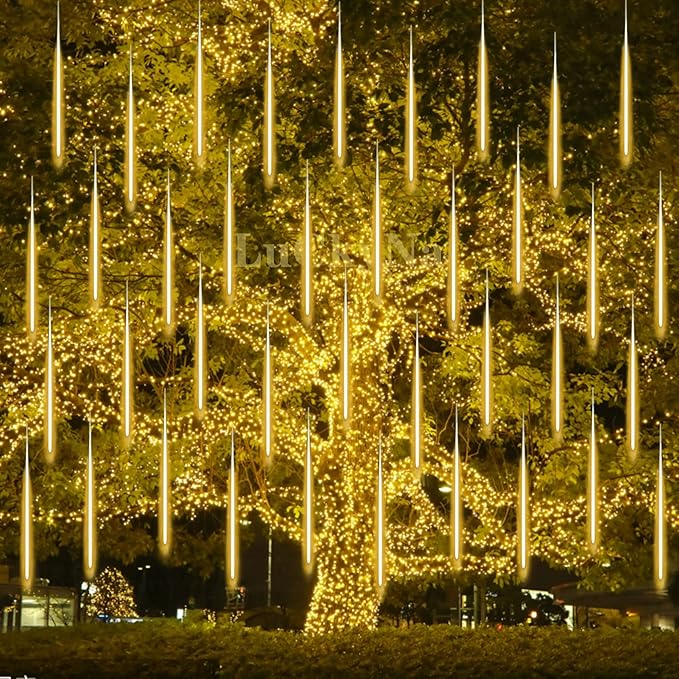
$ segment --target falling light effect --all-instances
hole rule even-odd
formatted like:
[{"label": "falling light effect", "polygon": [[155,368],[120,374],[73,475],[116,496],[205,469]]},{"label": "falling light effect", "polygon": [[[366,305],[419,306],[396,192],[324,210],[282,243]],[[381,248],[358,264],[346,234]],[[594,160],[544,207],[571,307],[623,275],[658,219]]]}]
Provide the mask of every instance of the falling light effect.
[{"label": "falling light effect", "polygon": [[174,306],[174,243],[171,210],[171,191],[169,170],[168,169],[167,181],[166,212],[163,251],[163,330],[165,335],[169,337],[173,334],[175,321],[174,317],[175,313]]},{"label": "falling light effect", "polygon": [[22,483],[21,510],[20,553],[21,584],[23,592],[27,592],[32,589],[34,578],[34,564],[33,515],[33,504],[32,487],[30,475],[29,446],[29,431],[26,427],[25,465]]},{"label": "falling light effect", "polygon": [[90,304],[92,308],[98,308],[102,300],[101,259],[101,242],[102,238],[101,229],[101,212],[99,198],[98,184],[97,151],[96,146],[94,150],[93,179],[90,213],[89,258],[90,298]]},{"label": "falling light effect", "polygon": [[590,552],[595,555],[599,542],[599,509],[598,502],[599,469],[595,422],[594,391],[592,388],[591,401],[591,422],[587,482],[587,541]]},{"label": "falling light effect", "polygon": [[122,434],[124,445],[129,445],[132,438],[134,414],[134,369],[133,346],[130,325],[129,302],[129,285],[126,280],[125,295],[125,308],[124,327],[123,350],[122,373],[122,397],[121,402],[122,418]]},{"label": "falling light effect", "polygon": [[598,254],[595,215],[595,207],[594,184],[592,184],[591,211],[589,238],[588,267],[587,306],[587,332],[588,344],[591,350],[595,351],[598,343],[599,335],[599,292],[598,269]]},{"label": "falling light effect", "polygon": [[413,366],[412,395],[412,414],[411,437],[412,464],[415,477],[419,479],[423,454],[422,412],[423,408],[422,380],[421,375],[419,328],[419,313],[416,312],[416,325]]},{"label": "falling light effect", "polygon": [[549,181],[551,194],[555,199],[559,197],[561,184],[561,165],[562,161],[561,154],[561,117],[560,94],[558,81],[557,62],[557,40],[555,31],[554,36],[553,71],[551,93],[550,118],[549,129]]},{"label": "falling light effect", "polygon": [[234,246],[235,238],[235,214],[233,198],[231,154],[231,144],[229,139],[227,153],[227,180],[225,196],[224,229],[223,239],[224,237],[224,284],[225,296],[227,304],[231,304],[234,298],[236,281],[235,272],[235,250]]},{"label": "falling light effect", "polygon": [[338,24],[335,69],[334,94],[334,112],[333,116],[334,132],[334,159],[337,166],[341,167],[345,164],[346,154],[345,108],[345,88],[344,65],[342,46],[341,13],[341,3],[338,3]]},{"label": "falling light effect", "polygon": [[273,417],[272,408],[272,365],[270,335],[270,308],[267,302],[266,313],[266,327],[263,388],[263,421],[264,455],[266,464],[271,463],[273,450],[273,440],[272,421]]},{"label": "falling light effect", "polygon": [[342,419],[345,426],[349,424],[351,402],[350,397],[350,333],[348,307],[348,294],[347,271],[345,263],[344,274],[343,307],[342,316],[340,371],[341,377],[340,398],[342,413]]},{"label": "falling light effect", "polygon": [[169,557],[171,546],[172,517],[171,512],[171,483],[170,456],[168,436],[167,401],[166,389],[164,387],[163,394],[163,417],[161,451],[160,470],[159,526],[159,551],[162,558]]},{"label": "falling light effect", "polygon": [[380,435],[378,446],[378,466],[376,496],[376,575],[376,584],[378,591],[382,591],[386,583],[387,576],[386,571],[386,514],[385,493],[383,471],[382,446],[382,440]]},{"label": "falling light effect", "polygon": [[53,353],[52,318],[51,296],[48,301],[48,333],[46,354],[45,361],[45,410],[44,433],[44,449],[46,461],[49,464],[53,463],[56,455],[57,442],[56,429],[55,384],[54,358]]},{"label": "falling light effect", "polygon": [[27,243],[26,286],[26,319],[27,333],[30,340],[35,339],[38,323],[38,261],[35,219],[34,194],[34,184],[33,177],[31,177],[30,213]]},{"label": "falling light effect", "polygon": [[449,230],[448,275],[447,287],[448,307],[448,323],[450,331],[454,330],[458,322],[460,301],[459,298],[459,268],[458,235],[456,209],[456,193],[455,170],[453,167],[451,185],[451,206]]},{"label": "falling light effect", "polygon": [[56,35],[54,55],[52,107],[52,163],[57,170],[63,167],[65,156],[65,106],[64,83],[64,68],[61,47],[60,5],[57,1],[56,16]]},{"label": "falling light effect", "polygon": [[313,542],[314,514],[313,489],[313,469],[311,451],[311,434],[310,413],[307,409],[306,450],[304,468],[304,490],[303,523],[303,545],[304,561],[303,565],[306,573],[310,574],[313,568],[313,556],[314,546]]},{"label": "falling light effect", "polygon": [[304,233],[303,237],[304,247],[303,259],[301,269],[302,313],[302,320],[309,327],[313,321],[313,241],[309,194],[309,181],[308,162],[307,160],[306,171],[305,196],[304,217]]},{"label": "falling light effect", "polygon": [[226,551],[227,580],[229,588],[235,588],[238,586],[239,574],[239,530],[238,507],[238,472],[235,457],[235,436],[232,430],[231,435],[230,461],[228,487],[227,512]]},{"label": "falling light effect", "polygon": [[529,528],[529,501],[528,468],[526,454],[525,429],[525,419],[522,415],[521,454],[519,476],[518,503],[518,561],[519,579],[524,582],[528,576],[530,561]]},{"label": "falling light effect", "polygon": [[486,161],[489,155],[489,126],[490,114],[489,91],[488,61],[485,34],[485,17],[484,2],[482,0],[481,5],[481,28],[478,55],[477,86],[477,105],[476,109],[477,117],[476,123],[477,151],[479,160]]},{"label": "falling light effect", "polygon": [[666,507],[665,486],[663,468],[663,456],[662,425],[660,425],[659,442],[658,465],[656,487],[656,498],[654,547],[654,560],[655,582],[656,589],[661,590],[666,589],[667,573],[667,543],[666,520]]},{"label": "falling light effect", "polygon": [[204,107],[203,78],[203,57],[202,36],[201,5],[199,0],[198,5],[198,18],[197,41],[195,64],[195,77],[194,90],[195,94],[194,111],[194,155],[196,165],[200,168],[204,167],[206,153],[205,142]]},{"label": "falling light effect", "polygon": [[659,192],[655,260],[655,332],[658,339],[662,339],[665,337],[667,325],[667,298],[666,275],[666,255],[665,232],[663,212],[663,200],[662,173],[659,173]]},{"label": "falling light effect", "polygon": [[130,43],[129,62],[129,74],[126,119],[125,160],[124,176],[125,196],[125,207],[128,213],[132,213],[136,207],[137,193],[136,158],[137,154],[136,145],[136,127],[135,122],[136,116],[133,83],[133,72],[132,43]]},{"label": "falling light effect", "polygon": [[459,445],[459,431],[458,410],[456,404],[455,413],[455,432],[454,447],[453,470],[453,490],[451,506],[450,547],[450,552],[453,569],[457,571],[461,569],[462,563],[463,530],[462,521],[462,505],[461,488],[462,484],[461,471],[461,465]]},{"label": "falling light effect", "polygon": [[271,189],[275,181],[275,167],[276,159],[275,136],[275,105],[274,84],[272,67],[271,22],[269,19],[268,33],[267,69],[266,73],[264,93],[264,124],[263,128],[264,140],[264,178],[265,188]]},{"label": "falling light effect", "polygon": [[621,58],[620,114],[619,128],[620,142],[620,158],[623,168],[630,167],[633,155],[633,101],[632,82],[631,61],[628,36],[627,2],[625,2],[624,37]]},{"label": "falling light effect", "polygon": [[492,370],[491,341],[491,323],[489,305],[489,291],[488,272],[486,269],[485,304],[484,317],[483,321],[482,350],[481,402],[482,430],[484,436],[490,436],[492,424],[492,391],[491,374]]},{"label": "falling light effect", "polygon": [[518,294],[522,291],[524,282],[523,277],[523,219],[522,196],[520,144],[520,127],[517,126],[516,145],[516,161],[514,195],[513,224],[512,253],[513,287],[514,294]]},{"label": "falling light effect", "polygon": [[207,390],[207,360],[206,337],[203,297],[202,270],[202,256],[199,260],[199,278],[197,304],[196,319],[194,369],[194,385],[195,415],[197,419],[202,419],[205,413]]},{"label": "falling light effect", "polygon": [[632,297],[631,328],[628,361],[627,384],[627,444],[630,460],[635,461],[638,453],[639,437],[639,411],[638,388],[638,363],[636,339],[635,322],[634,297]]},{"label": "falling light effect", "polygon": [[552,379],[552,432],[554,439],[558,441],[562,438],[563,416],[563,350],[561,330],[560,309],[560,301],[559,278],[557,273],[556,282],[556,292],[555,321],[553,335]]},{"label": "falling light effect", "polygon": [[84,518],[84,576],[87,581],[92,581],[96,573],[96,553],[97,549],[95,481],[93,461],[92,426],[91,422],[88,423],[88,454],[86,480],[85,515]]},{"label": "falling light effect", "polygon": [[406,141],[405,163],[406,167],[406,190],[410,192],[414,190],[417,177],[417,124],[416,99],[416,89],[414,76],[413,53],[413,34],[411,25],[410,30],[409,53],[409,62],[407,86],[406,105],[406,131],[405,135]]},{"label": "falling light effect", "polygon": [[372,255],[373,259],[372,263],[373,267],[373,295],[376,302],[381,301],[383,283],[382,238],[382,212],[380,182],[379,153],[379,143],[376,143],[375,152],[375,179],[374,194],[373,217],[373,242]]}]

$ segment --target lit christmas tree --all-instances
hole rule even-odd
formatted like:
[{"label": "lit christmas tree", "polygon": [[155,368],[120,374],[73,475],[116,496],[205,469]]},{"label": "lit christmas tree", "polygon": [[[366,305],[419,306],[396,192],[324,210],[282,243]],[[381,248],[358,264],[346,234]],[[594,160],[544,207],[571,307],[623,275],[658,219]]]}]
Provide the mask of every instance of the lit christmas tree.
[{"label": "lit christmas tree", "polygon": [[124,576],[117,568],[106,567],[95,579],[90,585],[91,591],[87,596],[86,615],[90,619],[98,616],[127,618],[137,616],[136,607],[134,599],[133,589]]}]

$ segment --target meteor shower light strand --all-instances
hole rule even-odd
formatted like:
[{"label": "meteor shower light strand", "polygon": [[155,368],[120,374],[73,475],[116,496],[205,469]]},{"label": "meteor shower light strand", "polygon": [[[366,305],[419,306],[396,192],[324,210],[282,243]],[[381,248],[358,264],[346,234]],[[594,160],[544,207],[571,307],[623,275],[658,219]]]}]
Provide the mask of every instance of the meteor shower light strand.
[{"label": "meteor shower light strand", "polygon": [[54,460],[56,452],[56,423],[55,390],[54,358],[53,351],[52,320],[52,316],[51,295],[48,301],[48,333],[45,366],[45,429],[44,433],[45,437],[45,454],[47,463],[51,464]]},{"label": "meteor shower light strand", "polygon": [[52,161],[55,168],[59,169],[63,166],[65,155],[65,121],[64,69],[61,46],[61,38],[60,5],[57,1],[56,14],[56,36],[54,54],[52,107]]},{"label": "meteor shower light strand", "polygon": [[126,210],[130,213],[134,211],[136,205],[137,193],[136,166],[136,143],[135,120],[136,115],[133,84],[133,62],[132,43],[130,43],[129,62],[129,74],[126,119],[126,143],[124,177],[125,193],[125,202]]},{"label": "meteor shower light strand", "polygon": [[477,130],[477,145],[479,160],[484,161],[488,160],[490,107],[489,98],[488,65],[488,61],[485,34],[485,17],[484,2],[482,0],[481,5],[481,21],[480,38],[478,54],[477,85],[477,119],[476,124]]},{"label": "meteor shower light strand", "polygon": [[227,150],[227,178],[225,200],[224,241],[224,263],[225,285],[225,293],[227,304],[232,303],[235,290],[234,234],[235,226],[232,180],[231,143],[229,139]]},{"label": "meteor shower light strand", "polygon": [[663,199],[662,172],[659,175],[659,191],[657,224],[655,262],[655,331],[658,339],[663,339],[666,333],[667,319],[667,312],[666,308],[667,296],[665,263],[666,259],[665,231],[663,211]]},{"label": "meteor shower light strand", "polygon": [[335,163],[340,167],[344,164],[345,158],[345,111],[344,90],[345,92],[344,75],[344,67],[342,45],[341,14],[341,4],[338,3],[337,45],[336,47],[335,80],[334,86],[335,92],[335,96],[334,105],[335,107],[333,119],[334,123],[335,159]]},{"label": "meteor shower light strand", "polygon": [[621,59],[620,117],[619,126],[621,164],[625,168],[631,164],[633,153],[633,97],[632,84],[631,61],[628,36],[627,1],[625,2],[624,34]]},{"label": "meteor shower light strand", "polygon": [[199,0],[198,8],[197,40],[195,66],[195,93],[194,150],[196,164],[199,168],[203,166],[205,161],[205,140],[204,107],[203,78],[203,58],[202,35],[201,6]]},{"label": "meteor shower light strand", "polygon": [[587,303],[587,326],[588,342],[589,346],[592,351],[596,350],[599,333],[599,293],[598,270],[598,257],[597,240],[595,216],[595,205],[594,184],[592,184],[591,201],[591,213],[589,239],[588,270]]},{"label": "meteor shower light strand", "polygon": [[516,161],[514,195],[513,228],[513,289],[516,294],[520,293],[523,287],[523,226],[522,203],[521,163],[520,148],[520,128],[517,126],[516,141]]},{"label": "meteor shower light strand", "polygon": [[449,235],[448,239],[449,243],[448,270],[448,319],[449,327],[452,331],[458,322],[459,308],[459,280],[458,267],[459,263],[458,244],[458,228],[457,230],[455,169],[453,167],[451,186],[451,205]]},{"label": "meteor shower light strand", "polygon": [[27,332],[29,339],[34,340],[38,325],[38,262],[36,232],[34,198],[34,180],[31,176],[30,197],[30,211],[27,246],[26,288],[27,286],[26,303],[26,312]]},{"label": "meteor shower light strand", "polygon": [[627,445],[631,461],[633,461],[637,458],[639,433],[638,426],[639,411],[638,390],[638,363],[636,341],[635,318],[634,297],[632,297],[631,323],[628,362],[627,383]]},{"label": "meteor shower light strand", "polygon": [[25,462],[22,485],[20,562],[22,591],[26,592],[31,590],[34,578],[33,531],[32,488],[30,476],[29,443],[29,431],[26,427]]},{"label": "meteor shower light strand", "polygon": [[590,437],[588,468],[588,492],[587,509],[588,529],[587,533],[588,539],[588,546],[592,554],[596,553],[599,541],[598,492],[598,457],[596,436],[595,421],[594,389],[592,387],[591,400],[591,414]]},{"label": "meteor shower light strand", "polygon": [[559,197],[561,182],[561,131],[560,94],[558,81],[557,62],[557,45],[556,32],[554,34],[553,71],[551,93],[551,99],[549,133],[550,144],[549,157],[549,181],[551,194],[555,199]]},{"label": "meteor shower light strand", "polygon": [[373,268],[374,296],[377,302],[381,299],[382,289],[382,216],[380,182],[379,149],[379,143],[376,143],[375,150],[375,184],[374,188],[373,225]]}]

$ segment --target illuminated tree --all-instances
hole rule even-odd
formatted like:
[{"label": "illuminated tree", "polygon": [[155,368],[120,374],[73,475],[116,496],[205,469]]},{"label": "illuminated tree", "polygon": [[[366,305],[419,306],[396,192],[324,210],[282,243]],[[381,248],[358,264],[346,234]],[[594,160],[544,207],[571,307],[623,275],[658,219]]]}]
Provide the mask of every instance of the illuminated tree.
[{"label": "illuminated tree", "polygon": [[[347,162],[334,164],[332,126],[337,13],[324,3],[203,2],[202,23],[205,158],[197,168],[194,130],[197,6],[184,0],[161,3],[91,1],[62,9],[67,148],[61,173],[50,168],[50,99],[55,20],[53,8],[3,6],[2,120],[1,191],[4,285],[0,355],[2,551],[16,550],[24,423],[31,431],[37,558],[81,540],[87,420],[94,424],[100,550],[128,561],[154,547],[146,522],[157,513],[163,393],[167,389],[176,563],[200,561],[205,572],[221,560],[223,547],[216,534],[198,540],[192,519],[225,506],[231,430],[235,430],[242,513],[254,509],[270,524],[299,540],[307,414],[311,421],[316,494],[316,584],[307,625],[313,630],[374,623],[379,594],[374,584],[374,517],[378,446],[382,439],[388,520],[387,573],[392,577],[449,575],[448,512],[437,481],[451,482],[454,408],[459,407],[465,515],[463,578],[507,580],[515,578],[517,461],[523,413],[527,419],[533,554],[580,572],[593,584],[621,585],[650,578],[654,455],[645,451],[633,465],[624,452],[625,365],[632,290],[638,318],[642,451],[657,447],[656,419],[666,422],[667,452],[674,457],[676,399],[673,338],[658,343],[652,334],[653,267],[658,170],[669,167],[668,131],[676,126],[676,58],[669,49],[679,18],[670,0],[630,17],[635,86],[635,162],[625,173],[619,169],[616,121],[622,8],[603,0],[585,4],[500,1],[487,8],[485,28],[490,64],[490,151],[488,163],[477,162],[474,137],[479,7],[431,0],[403,7],[359,1],[343,8]],[[585,477],[591,388],[598,407],[602,489],[602,540],[595,557],[585,543]],[[559,201],[552,200],[546,184],[546,152],[553,29],[558,31],[564,178]],[[35,175],[41,317],[38,337],[30,342],[23,327],[29,175]],[[585,339],[588,221],[594,180],[600,259],[601,338],[594,354]],[[59,445],[54,465],[42,462],[47,297],[52,297]],[[555,273],[561,284],[561,317],[565,360],[564,437],[556,444],[549,428]],[[88,226],[95,145],[102,221],[103,302],[92,312],[88,295]],[[516,126],[520,124],[526,279],[521,295],[512,294],[512,203]],[[445,314],[451,166],[456,165],[461,317],[451,331]],[[411,23],[418,102],[417,187],[407,194],[404,179],[404,113]],[[481,437],[481,322],[488,270],[494,358],[494,419],[490,437]],[[309,168],[311,222],[315,239],[313,324],[305,324],[300,312],[299,242],[303,234],[306,162]],[[262,175],[262,128],[269,17],[276,120],[275,185],[266,191]],[[238,251],[235,294],[225,303],[223,228],[228,144],[231,150]],[[126,283],[135,358],[134,430],[129,442],[121,437],[122,358]],[[409,441],[416,315],[418,319],[424,388],[420,479],[413,476]],[[207,414],[195,419],[196,299],[201,260],[207,334]],[[124,150],[131,42],[138,146],[136,210],[129,215]],[[375,150],[378,140],[385,262],[382,300],[375,304],[371,259]],[[174,232],[174,334],[163,335],[163,249],[168,171]],[[267,304],[271,307],[273,463],[262,464],[262,382]],[[347,271],[351,358],[351,413],[348,427],[342,420],[340,357],[345,265]],[[673,187],[666,176],[665,223],[671,224]]]},{"label": "illuminated tree", "polygon": [[104,616],[111,617],[136,617],[137,615],[132,587],[118,569],[107,567],[95,578],[91,592],[87,594],[86,612],[88,617]]}]

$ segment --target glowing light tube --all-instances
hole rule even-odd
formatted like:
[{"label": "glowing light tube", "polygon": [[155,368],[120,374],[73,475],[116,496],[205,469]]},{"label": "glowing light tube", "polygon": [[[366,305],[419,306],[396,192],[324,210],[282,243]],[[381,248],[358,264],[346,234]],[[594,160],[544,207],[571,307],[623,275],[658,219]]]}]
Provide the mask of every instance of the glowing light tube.
[{"label": "glowing light tube", "polygon": [[55,389],[55,375],[53,345],[51,296],[48,301],[48,334],[45,361],[45,404],[44,427],[44,450],[46,462],[51,465],[56,457],[57,441],[56,418]]},{"label": "glowing light tube", "polygon": [[263,424],[264,460],[266,464],[271,464],[273,453],[273,427],[272,394],[273,387],[272,380],[272,363],[270,333],[270,308],[267,302],[266,313],[266,327],[263,382]]},{"label": "glowing light tube", "polygon": [[56,34],[54,54],[52,103],[52,160],[54,167],[58,170],[62,168],[65,160],[65,105],[64,82],[64,67],[61,48],[61,40],[60,5],[57,1],[56,12]]},{"label": "glowing light tube", "polygon": [[587,542],[590,553],[595,554],[598,548],[599,540],[599,471],[598,452],[596,436],[595,418],[594,390],[592,387],[591,402],[591,417],[590,440],[588,461],[587,484]]},{"label": "glowing light tube", "polygon": [[313,569],[314,553],[314,504],[313,493],[314,489],[312,455],[311,442],[311,434],[310,413],[307,409],[306,449],[304,467],[303,534],[303,566],[306,573],[310,574]]},{"label": "glowing light tube", "polygon": [[523,275],[523,220],[522,197],[520,144],[520,129],[517,125],[516,148],[516,161],[514,193],[512,244],[512,284],[514,293],[518,294],[522,291],[524,282]]},{"label": "glowing light tube", "polygon": [[639,406],[638,383],[638,362],[635,325],[634,296],[632,299],[631,326],[628,360],[627,383],[627,445],[629,456],[631,461],[635,461],[638,453],[639,437]]},{"label": "glowing light tube", "polygon": [[132,44],[130,42],[128,92],[126,106],[126,122],[124,179],[125,193],[125,207],[128,213],[132,213],[135,210],[137,198],[137,186],[136,163],[137,150],[136,147],[136,116],[133,81],[133,61]]},{"label": "glowing light tube", "polygon": [[559,278],[557,273],[556,284],[556,292],[555,321],[553,333],[552,381],[552,433],[555,440],[561,440],[563,433],[563,386],[564,370],[563,349],[561,331]]},{"label": "glowing light tube", "polygon": [[85,580],[92,581],[96,575],[97,557],[97,541],[96,508],[95,476],[94,472],[93,459],[92,425],[89,421],[88,428],[88,453],[86,479],[84,529],[84,559],[83,568]]},{"label": "glowing light tube", "polygon": [[348,294],[347,271],[345,263],[344,276],[343,303],[341,331],[340,372],[340,393],[341,415],[342,421],[345,426],[348,426],[351,412],[351,389],[350,366],[350,332],[348,306]]},{"label": "glowing light tube", "polygon": [[195,415],[198,420],[202,419],[205,415],[207,395],[207,347],[203,297],[202,270],[202,256],[199,260],[199,278],[197,302],[195,340],[194,367],[194,397]]},{"label": "glowing light tube", "polygon": [[231,150],[231,144],[229,139],[227,153],[227,179],[225,195],[225,199],[223,245],[224,269],[224,288],[226,303],[230,305],[233,301],[235,293],[236,279],[235,238],[235,213],[233,196],[232,175]]},{"label": "glowing light tube", "polygon": [[125,308],[122,366],[121,411],[122,438],[124,446],[128,446],[131,442],[133,434],[134,416],[134,362],[133,343],[130,325],[129,302],[129,285],[126,280],[125,295]]},{"label": "glowing light tube", "polygon": [[406,183],[406,190],[410,192],[414,191],[417,178],[417,128],[418,124],[416,106],[416,90],[414,74],[413,55],[413,34],[411,25],[410,29],[409,52],[409,60],[408,75],[406,89],[406,127],[405,140],[406,144],[405,155]]},{"label": "glowing light tube", "polygon": [[520,580],[525,581],[528,576],[530,564],[530,540],[529,533],[530,529],[529,506],[529,490],[528,469],[526,453],[525,430],[525,419],[522,415],[522,426],[521,453],[519,475],[517,512],[518,544],[518,571]]},{"label": "glowing light tube", "polygon": [[478,159],[485,163],[489,157],[490,123],[489,81],[488,62],[485,34],[485,15],[484,4],[482,0],[481,5],[481,21],[480,38],[478,54],[477,83],[476,127],[477,149]]},{"label": "glowing light tube", "polygon": [[599,335],[599,285],[597,236],[596,232],[594,184],[592,184],[591,213],[589,236],[588,265],[587,304],[587,340],[591,351],[595,351],[598,343]]},{"label": "glowing light tube", "polygon": [[462,568],[463,527],[462,500],[462,486],[461,465],[459,445],[459,431],[458,410],[456,404],[455,413],[455,432],[453,466],[453,482],[451,503],[450,526],[450,554],[453,570],[458,571]]},{"label": "glowing light tube", "polygon": [[554,199],[558,198],[560,194],[561,184],[562,164],[561,145],[561,117],[560,94],[558,81],[557,64],[557,52],[556,33],[554,34],[553,74],[552,78],[550,112],[549,135],[549,185],[551,194]]},{"label": "glowing light tube", "polygon": [[456,194],[455,171],[454,167],[452,172],[451,193],[451,207],[448,239],[449,243],[448,258],[447,304],[448,308],[448,324],[451,331],[455,329],[458,323],[460,303],[459,296],[459,250],[458,233],[456,211]]},{"label": "glowing light tube", "polygon": [[91,198],[90,215],[89,258],[90,306],[95,309],[99,307],[102,301],[101,245],[102,238],[101,213],[98,189],[97,150],[95,146],[94,152],[93,173],[93,182]]},{"label": "glowing light tube", "polygon": [[482,335],[482,359],[481,382],[481,408],[482,434],[486,437],[490,436],[492,428],[492,382],[491,378],[492,370],[491,336],[491,323],[489,307],[488,271],[486,269],[485,305]]},{"label": "glowing light tube", "polygon": [[203,57],[202,36],[201,5],[199,0],[198,5],[198,21],[197,40],[195,64],[194,85],[194,157],[197,168],[203,168],[206,156],[205,135],[204,108],[203,75]]},{"label": "glowing light tube", "polygon": [[33,500],[30,473],[29,448],[29,435],[27,426],[26,431],[25,464],[22,484],[21,507],[20,554],[21,587],[24,592],[28,592],[32,589],[34,578],[34,551],[33,528]]},{"label": "glowing light tube", "polygon": [[663,461],[662,424],[660,426],[659,441],[658,464],[656,486],[656,497],[654,541],[654,575],[655,585],[658,590],[662,590],[666,589],[667,583],[667,548],[666,503]]},{"label": "glowing light tube", "polygon": [[265,188],[271,189],[275,182],[276,149],[275,130],[275,105],[274,82],[272,66],[271,27],[271,22],[269,19],[268,36],[267,67],[266,71],[264,93],[264,121],[263,132],[264,138],[263,142],[264,160],[264,180]]},{"label": "glowing light tube", "polygon": [[333,128],[334,132],[334,159],[335,163],[339,168],[344,165],[346,158],[345,102],[345,87],[344,64],[342,48],[341,7],[341,3],[338,4],[337,43],[335,65],[334,94]]},{"label": "glowing light tube", "polygon": [[663,210],[662,172],[659,175],[659,192],[657,225],[655,259],[655,294],[654,298],[655,304],[655,332],[658,339],[664,339],[667,329],[667,294],[666,271],[666,253],[665,232]]},{"label": "glowing light tube", "polygon": [[37,332],[39,316],[38,313],[38,253],[35,220],[34,193],[34,184],[33,177],[31,177],[30,212],[27,241],[26,282],[26,320],[27,334],[30,340],[34,340]]},{"label": "glowing light tube", "polygon": [[374,193],[373,216],[373,234],[372,257],[373,279],[373,297],[374,301],[380,303],[383,290],[383,270],[382,237],[382,213],[380,183],[379,152],[379,143],[376,143],[375,152],[375,178]]},{"label": "glowing light tube", "polygon": [[304,217],[303,250],[303,255],[301,269],[301,290],[302,294],[301,305],[301,316],[304,324],[308,327],[313,323],[313,276],[314,272],[313,263],[313,237],[311,219],[309,191],[309,183],[308,160],[306,170],[305,194]]},{"label": "glowing light tube", "polygon": [[170,455],[168,433],[167,400],[166,388],[163,392],[163,415],[161,447],[159,496],[159,508],[158,512],[159,522],[159,551],[161,558],[166,559],[170,556],[171,549],[172,525],[171,494],[171,478]]},{"label": "glowing light tube", "polygon": [[175,320],[174,297],[174,243],[171,210],[171,190],[169,170],[168,168],[166,198],[166,210],[164,236],[163,251],[163,305],[162,309],[163,319],[163,331],[166,337],[171,337],[174,331]]},{"label": "glowing light tube", "polygon": [[378,444],[378,463],[376,493],[376,512],[375,531],[376,553],[376,587],[379,593],[383,592],[387,579],[386,548],[386,509],[384,479],[383,468],[382,445],[381,435]]},{"label": "glowing light tube", "polygon": [[631,61],[628,36],[627,1],[625,2],[624,36],[621,57],[620,111],[619,118],[620,160],[623,168],[627,168],[631,164],[633,156],[633,94]]},{"label": "glowing light tube", "polygon": [[231,437],[230,462],[228,481],[226,545],[226,559],[227,579],[228,587],[234,589],[239,585],[239,523],[238,500],[238,473],[235,456],[235,436],[232,430]]},{"label": "glowing light tube", "polygon": [[419,326],[419,313],[416,313],[416,321],[413,366],[412,393],[412,402],[411,447],[411,451],[413,472],[416,479],[420,476],[423,458],[423,435],[422,422],[423,400],[420,355]]}]

